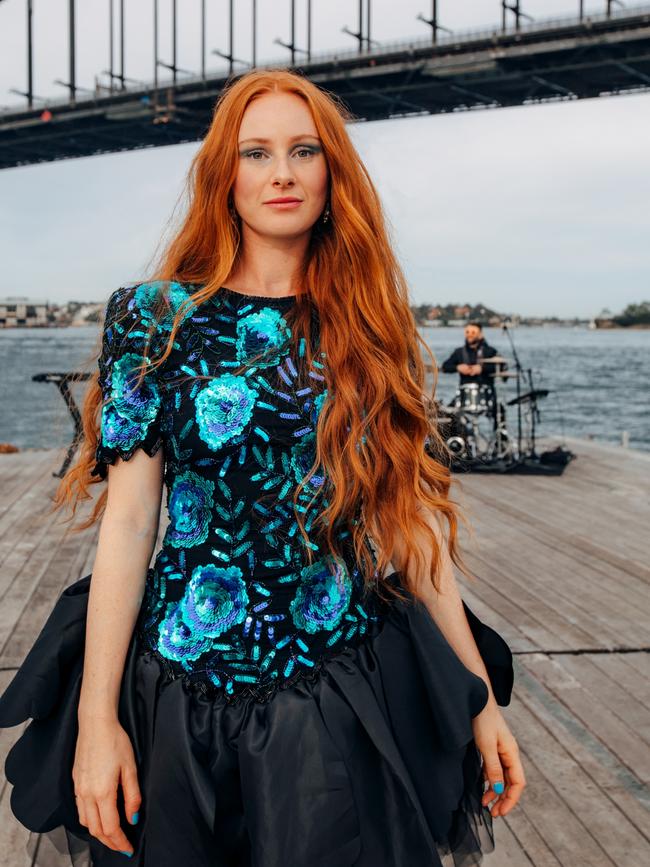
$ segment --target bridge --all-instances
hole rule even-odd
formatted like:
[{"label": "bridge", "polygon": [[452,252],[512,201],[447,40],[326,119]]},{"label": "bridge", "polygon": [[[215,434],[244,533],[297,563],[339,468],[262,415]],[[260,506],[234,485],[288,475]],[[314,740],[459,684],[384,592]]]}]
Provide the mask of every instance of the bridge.
[{"label": "bridge", "polygon": [[581,1],[574,15],[547,21],[531,20],[518,0],[500,0],[500,24],[489,30],[452,33],[441,22],[439,3],[433,0],[431,17],[417,16],[429,31],[427,37],[380,44],[371,38],[371,0],[359,0],[357,30],[346,30],[357,41],[357,49],[323,53],[312,52],[311,0],[307,0],[306,50],[297,44],[295,0],[289,4],[290,41],[275,40],[290,53],[279,62],[258,65],[256,58],[256,18],[253,0],[251,61],[234,58],[233,4],[230,0],[228,27],[229,52],[216,52],[227,62],[216,72],[206,72],[205,0],[202,0],[202,30],[200,44],[200,75],[180,75],[176,54],[177,1],[173,0],[172,63],[159,59],[157,3],[153,6],[154,59],[152,81],[143,83],[128,78],[124,66],[124,16],[120,15],[120,70],[113,68],[113,4],[111,0],[111,61],[108,86],[89,91],[76,83],[75,0],[68,0],[69,69],[66,99],[39,100],[33,93],[32,0],[26,0],[28,90],[16,91],[26,98],[27,107],[0,109],[0,169],[85,156],[196,141],[205,136],[215,102],[227,82],[248,68],[283,67],[296,70],[337,96],[346,104],[358,122],[597,97],[650,90],[650,5],[628,7],[615,0],[604,0],[602,13],[586,15]]}]

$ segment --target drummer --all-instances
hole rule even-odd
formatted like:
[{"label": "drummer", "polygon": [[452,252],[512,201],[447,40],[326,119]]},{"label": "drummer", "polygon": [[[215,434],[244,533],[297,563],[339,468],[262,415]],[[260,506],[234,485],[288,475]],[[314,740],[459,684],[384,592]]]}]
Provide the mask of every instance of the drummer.
[{"label": "drummer", "polygon": [[478,322],[470,322],[464,327],[465,344],[457,348],[452,353],[443,363],[441,368],[443,372],[448,373],[458,372],[460,376],[460,385],[475,383],[493,388],[494,374],[506,368],[506,363],[491,364],[481,365],[481,359],[494,357],[499,354],[494,347],[488,344],[484,337],[482,325]]}]

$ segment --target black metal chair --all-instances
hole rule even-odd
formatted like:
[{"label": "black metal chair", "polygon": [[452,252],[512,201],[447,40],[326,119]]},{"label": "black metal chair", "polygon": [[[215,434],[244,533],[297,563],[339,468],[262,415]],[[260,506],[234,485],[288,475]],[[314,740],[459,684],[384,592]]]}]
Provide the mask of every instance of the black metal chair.
[{"label": "black metal chair", "polygon": [[74,432],[72,441],[68,449],[62,465],[58,472],[52,472],[53,476],[60,478],[65,474],[71,462],[82,435],[81,415],[68,383],[86,381],[91,378],[92,374],[88,372],[52,373],[48,372],[32,375],[32,381],[39,382],[50,382],[56,384],[72,416],[74,424]]}]

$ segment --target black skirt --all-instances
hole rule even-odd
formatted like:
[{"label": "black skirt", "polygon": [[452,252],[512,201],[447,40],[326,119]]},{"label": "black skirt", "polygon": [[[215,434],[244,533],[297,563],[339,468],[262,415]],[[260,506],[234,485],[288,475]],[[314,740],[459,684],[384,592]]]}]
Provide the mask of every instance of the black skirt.
[{"label": "black skirt", "polygon": [[[121,824],[136,851],[131,859],[106,847],[79,824],[71,775],[78,727],[77,710],[82,674],[90,574],[64,589],[27,657],[0,699],[0,728],[32,720],[6,756],[5,775],[12,785],[11,808],[19,822],[42,837],[31,836],[26,848],[37,867],[101,867],[129,863],[154,867],[471,867],[494,849],[492,815],[480,802],[484,789],[481,756],[474,742],[471,721],[487,704],[487,684],[462,663],[426,609],[417,599],[393,603],[380,631],[356,647],[346,648],[330,658],[314,675],[277,691],[268,701],[227,702],[222,693],[211,696],[171,678],[134,632],[128,650],[119,698],[119,719],[133,743],[142,798],[138,825],[128,823],[119,789],[118,802]],[[512,654],[505,640],[463,605],[499,705],[509,704],[513,683]]]}]

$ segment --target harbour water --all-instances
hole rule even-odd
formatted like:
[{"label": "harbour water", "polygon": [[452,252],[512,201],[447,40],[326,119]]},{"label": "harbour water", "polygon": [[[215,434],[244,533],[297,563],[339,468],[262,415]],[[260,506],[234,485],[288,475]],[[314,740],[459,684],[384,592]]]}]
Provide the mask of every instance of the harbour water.
[{"label": "harbour water", "polygon": [[[650,451],[650,331],[611,330],[607,331],[560,327],[520,327],[511,331],[523,368],[532,368],[535,387],[551,390],[549,396],[540,402],[540,434],[576,436],[606,443],[620,444],[624,430],[628,432],[630,447]],[[94,371],[92,354],[99,349],[99,331],[97,326],[60,329],[20,329],[0,330],[0,406],[0,442],[8,442],[20,447],[53,448],[68,445],[73,429],[71,417],[55,385],[31,381],[34,374],[43,372]],[[462,328],[423,328],[421,332],[440,364],[463,340]],[[507,335],[497,329],[485,329],[486,340],[512,362],[512,354]],[[439,374],[438,397],[447,403],[456,391],[457,375]],[[75,398],[80,405],[86,387],[83,382],[72,385]],[[505,401],[515,396],[515,387],[511,379],[502,390]],[[509,407],[507,418],[516,424],[514,408]]]}]

